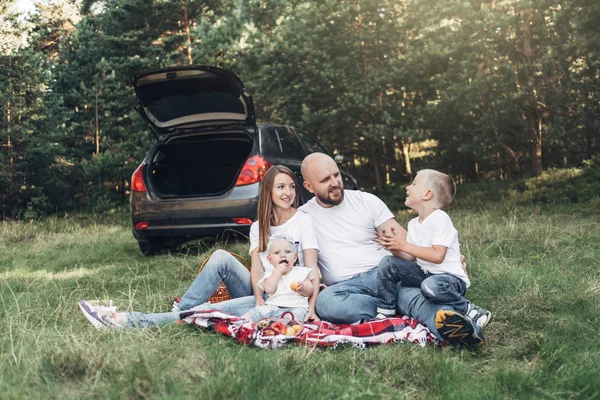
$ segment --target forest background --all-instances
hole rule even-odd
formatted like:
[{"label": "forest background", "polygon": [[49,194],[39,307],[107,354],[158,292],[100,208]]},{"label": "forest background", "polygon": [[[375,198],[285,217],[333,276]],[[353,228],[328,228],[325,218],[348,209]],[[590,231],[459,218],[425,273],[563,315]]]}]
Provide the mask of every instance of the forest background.
[{"label": "forest background", "polygon": [[[37,0],[30,13],[19,12],[16,1],[0,0],[0,213],[3,217],[26,219],[78,209],[106,210],[127,201],[130,177],[155,139],[143,121],[132,109],[136,99],[128,77],[147,68],[192,64],[220,66],[237,73],[254,97],[259,121],[291,124],[308,131],[333,152],[345,155],[345,166],[366,190],[382,192],[406,180],[423,165],[450,172],[459,183],[479,181],[522,182],[524,178],[539,177],[548,169],[569,169],[569,180],[553,193],[574,202],[591,200],[600,192],[600,101],[600,3],[593,0],[498,0],[442,1],[426,0],[276,1],[234,0]],[[583,185],[569,187],[574,179]]]}]

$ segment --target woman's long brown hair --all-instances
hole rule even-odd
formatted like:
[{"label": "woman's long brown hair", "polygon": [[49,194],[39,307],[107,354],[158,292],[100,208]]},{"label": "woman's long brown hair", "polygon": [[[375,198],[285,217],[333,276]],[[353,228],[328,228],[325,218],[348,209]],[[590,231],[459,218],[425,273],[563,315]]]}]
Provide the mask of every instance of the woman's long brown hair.
[{"label": "woman's long brown hair", "polygon": [[271,236],[270,226],[275,223],[273,211],[273,203],[271,197],[271,192],[272,192],[276,175],[282,173],[287,175],[292,179],[296,189],[295,192],[295,198],[292,207],[297,208],[299,200],[299,189],[297,179],[294,173],[287,167],[280,165],[275,165],[266,172],[261,183],[260,191],[259,195],[257,217],[258,215],[259,242],[258,251],[262,252],[266,250],[270,236]]}]

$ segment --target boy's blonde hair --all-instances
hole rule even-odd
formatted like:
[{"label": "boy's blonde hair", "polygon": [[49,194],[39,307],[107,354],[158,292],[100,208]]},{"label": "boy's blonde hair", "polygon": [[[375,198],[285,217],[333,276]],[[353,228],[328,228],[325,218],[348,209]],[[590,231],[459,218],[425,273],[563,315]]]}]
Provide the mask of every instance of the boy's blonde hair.
[{"label": "boy's blonde hair", "polygon": [[434,200],[437,199],[437,202],[440,208],[445,207],[451,203],[456,193],[456,186],[454,180],[448,175],[433,169],[425,169],[417,172],[417,174],[425,174],[425,184],[430,187],[434,194]]}]

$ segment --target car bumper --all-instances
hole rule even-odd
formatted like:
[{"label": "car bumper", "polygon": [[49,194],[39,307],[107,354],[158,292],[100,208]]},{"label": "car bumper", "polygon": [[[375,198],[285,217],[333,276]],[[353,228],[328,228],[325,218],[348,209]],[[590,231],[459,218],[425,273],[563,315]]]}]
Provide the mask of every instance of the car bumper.
[{"label": "car bumper", "polygon": [[[236,232],[248,235],[251,223],[236,223],[233,218],[245,218],[254,221],[256,216],[258,201],[259,184],[234,188],[230,194],[224,198],[188,199],[154,199],[146,193],[132,192],[130,202],[134,237],[139,241],[147,241],[160,238],[186,238],[212,236]],[[135,227],[144,222],[145,228]]]}]

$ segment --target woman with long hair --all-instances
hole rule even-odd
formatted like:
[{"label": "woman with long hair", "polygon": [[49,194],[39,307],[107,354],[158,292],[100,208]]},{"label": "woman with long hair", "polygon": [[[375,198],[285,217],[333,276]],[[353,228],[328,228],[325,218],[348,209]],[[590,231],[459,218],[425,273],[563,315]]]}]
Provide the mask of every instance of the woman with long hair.
[{"label": "woman with long hair", "polygon": [[[274,269],[267,259],[266,248],[271,237],[285,237],[297,246],[299,265],[315,269],[313,281],[314,293],[309,299],[309,310],[304,320],[318,320],[315,310],[315,306],[319,284],[319,273],[317,265],[318,243],[311,219],[308,215],[297,211],[299,190],[295,174],[288,167],[277,165],[270,168],[264,175],[260,189],[257,214],[257,221],[252,224],[250,234],[251,272],[229,252],[222,250],[216,250],[179,302],[175,302],[171,312],[161,313],[117,312],[117,308],[111,302],[103,304],[96,302],[81,300],[78,305],[86,317],[98,330],[107,326],[129,328],[165,325],[179,320],[181,312],[203,310],[218,310],[232,315],[241,316],[254,307],[264,305],[265,297],[264,291],[257,286],[257,282],[266,274],[270,274]],[[213,304],[205,303],[214,294],[222,281],[225,285],[233,299]]]}]

